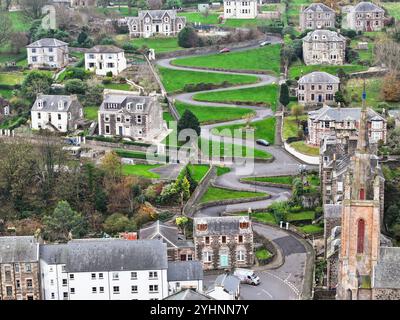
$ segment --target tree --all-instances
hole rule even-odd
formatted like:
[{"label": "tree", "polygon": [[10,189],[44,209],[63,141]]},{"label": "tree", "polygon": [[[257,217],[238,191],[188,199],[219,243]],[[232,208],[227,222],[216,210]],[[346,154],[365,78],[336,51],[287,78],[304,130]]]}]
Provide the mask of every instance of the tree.
[{"label": "tree", "polygon": [[105,172],[107,177],[113,180],[114,181],[119,180],[119,179],[122,175],[122,166],[120,157],[117,155],[115,151],[109,151],[103,158],[101,162],[101,167]]},{"label": "tree", "polygon": [[294,116],[296,120],[297,125],[299,128],[299,117],[303,115],[304,111],[304,106],[302,105],[296,104],[298,105],[294,105],[291,109],[291,113],[293,117]]},{"label": "tree", "polygon": [[178,37],[178,45],[184,48],[189,48],[199,46],[200,41],[198,36],[197,33],[193,27],[189,26],[186,26],[179,32]]},{"label": "tree", "polygon": [[65,90],[70,94],[84,94],[86,90],[86,83],[79,79],[70,79],[65,82]]},{"label": "tree", "polygon": [[400,73],[390,72],[384,78],[382,88],[381,90],[382,96],[385,101],[394,102],[399,102],[400,100]]},{"label": "tree", "polygon": [[165,5],[167,9],[176,9],[182,7],[182,1],[180,0],[167,0]]},{"label": "tree", "polygon": [[46,5],[48,1],[46,0],[20,0],[19,3],[21,6],[23,10],[25,15],[35,20],[41,18],[42,16],[42,7]]},{"label": "tree", "polygon": [[181,214],[183,213],[183,209],[185,201],[189,199],[190,195],[190,184],[186,176],[183,176],[183,177],[177,180],[175,184],[175,188],[178,195],[179,195],[181,210]]},{"label": "tree", "polygon": [[59,201],[52,215],[48,215],[44,216],[43,220],[45,232],[49,239],[54,240],[66,241],[70,238],[70,234],[77,236],[82,235],[85,230],[85,221],[81,214],[77,212],[72,209],[67,201]]},{"label": "tree", "polygon": [[346,104],[346,103],[343,93],[339,90],[335,93],[334,98],[336,102],[336,103],[340,103],[344,105]]},{"label": "tree", "polygon": [[134,231],[138,228],[137,227],[134,221],[130,219],[126,216],[120,213],[115,213],[111,215],[104,221],[103,228],[105,232],[111,235],[114,235],[120,232],[125,232]]},{"label": "tree", "polygon": [[400,72],[400,44],[388,39],[384,39],[379,41],[375,45],[375,50],[374,48],[375,56],[375,62],[378,64],[384,64],[387,68],[393,72]]},{"label": "tree", "polygon": [[8,43],[11,38],[12,32],[12,28],[9,27],[12,26],[11,19],[10,19],[8,14],[4,13],[0,13],[0,47],[4,46],[7,42]]},{"label": "tree", "polygon": [[286,83],[283,83],[280,88],[280,95],[279,99],[280,103],[286,107],[289,103],[290,102],[289,91],[288,87]]},{"label": "tree", "polygon": [[190,185],[190,193],[193,193],[196,188],[198,184],[194,179],[192,176],[191,170],[190,170],[189,166],[186,166],[184,170],[184,175],[187,179]]},{"label": "tree", "polygon": [[[28,39],[25,33],[21,32],[13,32],[11,36],[10,43],[11,49],[13,53],[18,54],[22,48],[26,48],[25,47],[28,43]],[[1,21],[0,24],[2,23]],[[0,33],[1,35],[1,30]],[[0,18],[1,20],[1,16]]]},{"label": "tree", "polygon": [[53,80],[51,76],[47,73],[39,71],[32,71],[27,75],[22,84],[21,87],[22,94],[27,98],[32,100],[35,99],[38,94],[41,93],[45,94],[49,93]]},{"label": "tree", "polygon": [[196,133],[199,138],[201,130],[201,129],[199,121],[197,118],[190,110],[186,109],[183,114],[181,118],[179,120],[177,125],[178,135],[182,130],[187,129],[193,129]]},{"label": "tree", "polygon": [[295,48],[291,45],[286,45],[282,48],[281,53],[281,57],[284,68],[284,72],[286,76],[287,75],[288,69],[291,62],[296,59],[296,52]]},{"label": "tree", "polygon": [[181,229],[184,235],[186,235],[186,227],[189,222],[189,219],[185,216],[179,216],[181,217],[177,217],[175,221],[176,225]]},{"label": "tree", "polygon": [[162,0],[148,0],[148,3],[149,9],[153,10],[157,10],[161,9],[163,2],[162,4]]},{"label": "tree", "polygon": [[90,80],[92,81],[87,81],[87,87],[84,98],[85,100],[85,104],[88,105],[100,105],[102,102],[103,96],[104,86],[99,83],[99,82],[95,80]]}]

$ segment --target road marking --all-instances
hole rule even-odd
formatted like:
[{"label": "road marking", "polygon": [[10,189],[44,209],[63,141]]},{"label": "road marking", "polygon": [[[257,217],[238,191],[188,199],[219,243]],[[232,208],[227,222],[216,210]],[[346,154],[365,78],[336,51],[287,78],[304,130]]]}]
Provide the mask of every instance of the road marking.
[{"label": "road marking", "polygon": [[264,289],[262,289],[263,292],[267,294],[270,298],[274,298],[273,297],[269,292]]},{"label": "road marking", "polygon": [[289,277],[290,279],[291,273],[289,273],[289,274],[285,280],[283,281],[288,281]]},{"label": "road marking", "polygon": [[284,283],[297,295],[299,300],[300,300],[300,293],[299,291],[294,284],[287,280],[289,277],[287,279],[283,279],[280,277],[274,274],[267,271],[261,271],[264,273],[274,277]]}]

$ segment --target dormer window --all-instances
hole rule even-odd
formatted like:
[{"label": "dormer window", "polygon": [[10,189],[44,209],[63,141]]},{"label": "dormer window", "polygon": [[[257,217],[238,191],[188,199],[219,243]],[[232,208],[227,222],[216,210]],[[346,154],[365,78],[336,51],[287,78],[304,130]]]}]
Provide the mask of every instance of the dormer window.
[{"label": "dormer window", "polygon": [[58,102],[58,109],[61,110],[64,108],[64,103],[62,100]]},{"label": "dormer window", "polygon": [[139,111],[143,111],[143,104],[136,104],[136,110]]},{"label": "dormer window", "polygon": [[126,109],[130,111],[131,109],[132,104],[131,102],[127,103],[126,108]]},{"label": "dormer window", "polygon": [[249,227],[249,222],[247,220],[243,219],[242,218],[239,222],[239,228],[242,229],[248,229]]},{"label": "dormer window", "polygon": [[316,34],[314,37],[314,40],[318,40],[318,36]]},{"label": "dormer window", "polygon": [[37,108],[39,109],[43,108],[44,102],[43,104],[43,99],[42,101],[41,99],[37,101]]},{"label": "dormer window", "polygon": [[323,40],[326,40],[327,38],[324,34],[322,37]]}]

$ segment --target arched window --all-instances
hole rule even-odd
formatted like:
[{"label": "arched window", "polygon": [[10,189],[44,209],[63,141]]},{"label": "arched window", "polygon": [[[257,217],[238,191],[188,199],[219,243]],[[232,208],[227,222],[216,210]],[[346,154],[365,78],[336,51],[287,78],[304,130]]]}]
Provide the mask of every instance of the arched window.
[{"label": "arched window", "polygon": [[359,200],[365,200],[365,189],[363,188],[361,188],[359,192]]},{"label": "arched window", "polygon": [[357,253],[359,254],[364,253],[364,246],[365,228],[365,222],[363,219],[359,219],[361,220],[358,220],[357,237]]}]

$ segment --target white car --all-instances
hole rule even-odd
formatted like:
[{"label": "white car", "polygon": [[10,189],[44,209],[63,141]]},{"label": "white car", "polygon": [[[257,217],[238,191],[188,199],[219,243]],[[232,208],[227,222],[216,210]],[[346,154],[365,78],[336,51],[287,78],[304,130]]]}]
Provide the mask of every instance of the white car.
[{"label": "white car", "polygon": [[234,272],[234,276],[238,277],[240,279],[241,283],[245,283],[253,285],[259,285],[260,283],[260,278],[256,275],[255,275],[253,270],[247,269],[237,268]]}]

